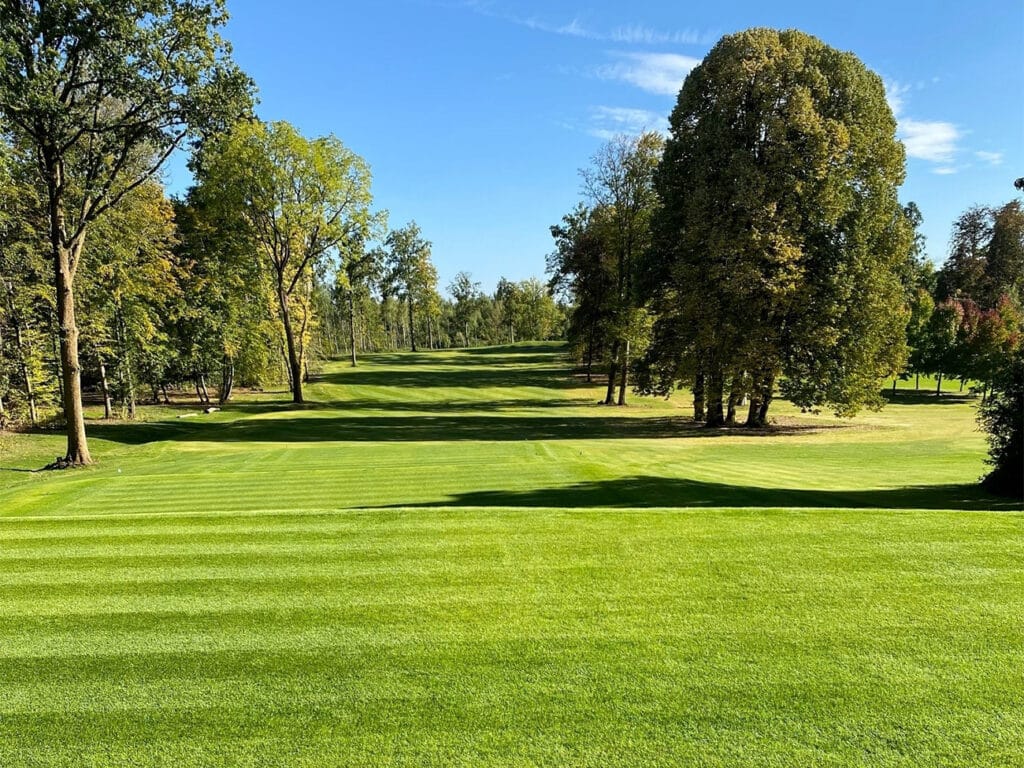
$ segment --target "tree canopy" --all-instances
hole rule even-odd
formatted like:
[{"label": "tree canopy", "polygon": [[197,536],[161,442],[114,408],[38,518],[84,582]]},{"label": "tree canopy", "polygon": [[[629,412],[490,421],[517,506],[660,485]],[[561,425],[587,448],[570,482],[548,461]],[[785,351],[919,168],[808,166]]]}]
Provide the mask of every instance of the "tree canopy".
[{"label": "tree canopy", "polygon": [[650,391],[668,391],[679,379],[695,382],[695,391],[706,390],[708,424],[723,423],[723,394],[750,394],[749,425],[763,424],[776,380],[783,375],[783,391],[804,409],[828,406],[845,415],[880,403],[878,380],[901,367],[905,356],[903,292],[897,274],[911,247],[911,232],[896,195],[904,176],[904,152],[881,80],[852,54],[840,52],[801,32],[754,29],[724,37],[685,81],[670,119],[671,134],[654,181],[663,203],[654,219],[651,278],[658,319],[648,363]]}]

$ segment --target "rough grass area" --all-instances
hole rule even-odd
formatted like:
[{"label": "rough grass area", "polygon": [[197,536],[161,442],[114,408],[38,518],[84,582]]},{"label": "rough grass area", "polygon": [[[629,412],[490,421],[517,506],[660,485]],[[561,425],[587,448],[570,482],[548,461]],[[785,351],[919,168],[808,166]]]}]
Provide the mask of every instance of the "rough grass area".
[{"label": "rough grass area", "polygon": [[298,411],[282,404],[280,393],[248,398],[213,416],[176,417],[196,407],[151,410],[140,424],[89,423],[98,467],[65,473],[30,473],[61,451],[55,435],[4,435],[0,442],[0,766],[563,766],[1024,766],[1024,514],[974,488],[985,452],[970,402],[952,398],[938,404],[903,390],[885,411],[849,422],[799,414],[782,402],[771,434],[705,433],[686,420],[685,400],[639,402],[627,409],[597,407],[597,391],[569,377],[555,347],[520,347],[442,354],[377,356],[356,370],[333,363],[310,390],[315,402]]}]

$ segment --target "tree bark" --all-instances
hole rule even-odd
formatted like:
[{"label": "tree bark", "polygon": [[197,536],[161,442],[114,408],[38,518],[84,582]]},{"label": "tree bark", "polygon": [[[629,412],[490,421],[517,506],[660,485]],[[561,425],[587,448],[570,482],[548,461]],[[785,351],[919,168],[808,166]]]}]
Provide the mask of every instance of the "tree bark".
[{"label": "tree bark", "polygon": [[733,380],[728,397],[725,423],[730,426],[735,425],[737,407],[742,397],[742,392],[738,389],[741,385],[742,377],[735,376]]},{"label": "tree bark", "polygon": [[614,404],[614,394],[616,379],[620,342],[617,338],[613,343],[610,356],[608,380],[604,404],[609,405]]},{"label": "tree bark", "polygon": [[62,465],[69,466],[87,465],[92,463],[87,441],[81,393],[81,368],[79,358],[79,334],[75,315],[74,278],[84,242],[84,230],[68,243],[62,199],[65,189],[64,168],[55,146],[42,147],[42,158],[46,176],[48,231],[54,270],[54,281],[60,353],[63,404],[67,436],[67,451]]},{"label": "tree bark", "polygon": [[630,346],[629,339],[625,342],[623,358],[621,366],[618,401],[618,405],[622,406],[626,405],[626,392],[628,377]]},{"label": "tree bark", "polygon": [[414,302],[412,296],[409,296],[407,301],[408,305],[409,335],[412,352],[417,352],[414,323]]},{"label": "tree bark", "polygon": [[278,296],[282,320],[285,332],[288,369],[290,377],[293,403],[300,404],[304,402],[302,388],[303,368],[292,324],[289,303],[289,298],[283,286],[279,283]]},{"label": "tree bark", "polygon": [[940,371],[937,378],[936,395],[937,397],[941,397],[941,391],[943,375]]},{"label": "tree bark", "polygon": [[915,391],[919,391],[920,389],[920,375],[919,373],[915,373]]},{"label": "tree bark", "polygon": [[222,381],[219,396],[219,404],[222,405],[229,401],[233,394],[234,374],[234,366],[233,362],[230,358],[225,357],[222,370]]},{"label": "tree bark", "polygon": [[351,367],[357,367],[356,334],[356,314],[354,298],[354,291],[349,289],[348,293],[349,317],[350,331],[349,338],[351,350]]},{"label": "tree bark", "polygon": [[723,410],[724,376],[720,370],[715,370],[707,376],[706,385],[707,402],[706,406],[707,412],[705,424],[709,427],[719,427],[724,425],[725,419]]},{"label": "tree bark", "polygon": [[706,390],[706,378],[704,372],[698,372],[695,376],[693,390],[694,420],[698,422],[703,422],[706,418],[706,404],[705,400]]},{"label": "tree bark", "polygon": [[102,356],[98,355],[99,370],[101,386],[104,402],[104,419],[108,420],[112,419],[112,400],[106,368],[105,362]]},{"label": "tree bark", "polygon": [[587,383],[592,383],[592,369],[594,345],[594,323],[592,322],[589,329],[588,338],[586,364],[586,379]]},{"label": "tree bark", "polygon": [[761,404],[759,392],[756,391],[751,394],[749,405],[747,419],[744,426],[752,428],[762,426],[759,422]]},{"label": "tree bark", "polygon": [[32,377],[28,362],[28,357],[20,315],[14,304],[14,291],[13,284],[7,283],[7,289],[8,307],[13,323],[15,335],[15,346],[17,351],[29,413],[30,421],[33,426],[38,423],[38,413]]},{"label": "tree bark", "polygon": [[774,398],[774,386],[775,378],[774,374],[770,374],[765,381],[764,388],[761,394],[759,411],[758,416],[759,425],[763,427],[768,424],[768,415],[769,409]]},{"label": "tree bark", "polygon": [[125,386],[124,397],[124,402],[127,407],[129,419],[134,419],[136,414],[136,398],[131,355],[127,337],[127,330],[119,308],[117,314],[117,327],[119,340],[121,348],[122,366]]}]

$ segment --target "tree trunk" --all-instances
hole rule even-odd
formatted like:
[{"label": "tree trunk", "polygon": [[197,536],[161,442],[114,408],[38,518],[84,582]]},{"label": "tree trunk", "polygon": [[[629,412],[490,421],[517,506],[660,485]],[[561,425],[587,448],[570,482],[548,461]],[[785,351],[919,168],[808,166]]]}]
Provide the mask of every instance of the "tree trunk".
[{"label": "tree trunk", "polygon": [[348,292],[349,317],[350,331],[349,338],[351,350],[351,367],[357,367],[356,334],[356,314],[354,298],[354,291],[350,289]]},{"label": "tree trunk", "polygon": [[616,379],[620,342],[617,338],[613,343],[610,358],[608,380],[604,404],[609,405],[614,404],[614,392]]},{"label": "tree trunk", "polygon": [[742,397],[742,392],[737,388],[741,386],[742,377],[734,377],[730,390],[727,403],[727,408],[725,422],[727,425],[732,426],[736,424],[736,413],[738,404]]},{"label": "tree trunk", "polygon": [[285,332],[288,370],[290,375],[293,403],[300,404],[304,402],[302,388],[303,367],[291,321],[289,298],[282,285],[278,286],[278,296],[282,322]]},{"label": "tree trunk", "polygon": [[513,346],[515,343],[514,322],[510,319],[509,323],[510,335],[510,342]]},{"label": "tree trunk", "polygon": [[936,396],[941,398],[941,390],[943,378],[943,374],[940,372],[937,377]]},{"label": "tree trunk", "polygon": [[698,422],[703,422],[706,418],[706,405],[705,401],[706,387],[706,378],[704,372],[700,372],[695,375],[693,388],[694,420]]},{"label": "tree trunk", "polygon": [[764,389],[762,392],[759,413],[759,422],[761,426],[766,426],[768,423],[767,419],[770,406],[774,398],[774,383],[775,379],[774,375],[769,375],[765,383]]},{"label": "tree trunk", "polygon": [[718,427],[723,426],[725,419],[723,409],[724,383],[724,375],[720,370],[716,370],[707,376],[706,384],[707,390],[707,401],[706,405],[707,413],[705,425],[709,427]]},{"label": "tree trunk", "polygon": [[920,375],[919,373],[915,373],[915,391],[919,391],[920,389]]},{"label": "tree trunk", "polygon": [[965,378],[961,376],[960,381],[959,388],[959,392],[962,393],[964,389],[965,382]]},{"label": "tree trunk", "polygon": [[164,400],[164,405],[170,405],[171,401],[168,395],[165,382],[161,382],[160,387]]},{"label": "tree trunk", "polygon": [[117,326],[118,338],[121,349],[122,367],[125,387],[124,394],[124,402],[127,407],[129,419],[134,419],[136,414],[136,397],[131,356],[127,336],[127,330],[119,308],[117,314]]},{"label": "tree trunk", "polygon": [[62,197],[65,190],[64,168],[55,147],[44,147],[42,155],[46,173],[48,231],[54,270],[54,281],[60,354],[63,406],[67,435],[67,450],[62,464],[69,466],[87,465],[92,463],[87,441],[81,392],[81,371],[73,283],[84,241],[84,230],[68,244]]},{"label": "tree trunk", "polygon": [[22,376],[30,420],[33,426],[38,423],[38,413],[32,377],[28,362],[28,354],[25,348],[25,342],[20,317],[15,307],[13,284],[7,283],[8,305],[13,324],[15,335],[15,344]]},{"label": "tree trunk", "polygon": [[744,426],[752,428],[762,426],[759,422],[761,405],[760,396],[759,392],[756,391],[751,394],[749,405],[747,419]]},{"label": "tree trunk", "polygon": [[104,403],[104,419],[108,420],[112,419],[112,399],[104,358],[98,354],[100,380]]},{"label": "tree trunk", "polygon": [[222,379],[219,396],[219,404],[222,405],[229,401],[233,394],[234,374],[234,366],[233,362],[230,358],[225,357],[222,369]]},{"label": "tree trunk", "polygon": [[413,299],[410,295],[408,298],[408,311],[409,333],[411,348],[411,352],[417,352],[414,324],[414,303]]},{"label": "tree trunk", "polygon": [[205,373],[201,372],[198,377],[198,381],[201,392],[202,400],[204,404],[209,405],[211,400],[206,382]]},{"label": "tree trunk", "polygon": [[626,405],[626,392],[628,376],[630,345],[629,339],[625,343],[623,359],[621,366],[618,402],[618,406],[622,406]]},{"label": "tree trunk", "polygon": [[589,328],[586,363],[586,379],[587,383],[592,383],[592,369],[594,345],[594,325],[592,322]]},{"label": "tree trunk", "polygon": [[51,338],[53,350],[54,370],[54,376],[58,385],[58,395],[61,403],[63,403],[64,390],[63,377],[61,371],[61,362],[59,333],[53,311],[51,314]]},{"label": "tree trunk", "polygon": [[893,379],[892,390],[892,395],[894,396],[896,395],[897,387],[897,379]]}]

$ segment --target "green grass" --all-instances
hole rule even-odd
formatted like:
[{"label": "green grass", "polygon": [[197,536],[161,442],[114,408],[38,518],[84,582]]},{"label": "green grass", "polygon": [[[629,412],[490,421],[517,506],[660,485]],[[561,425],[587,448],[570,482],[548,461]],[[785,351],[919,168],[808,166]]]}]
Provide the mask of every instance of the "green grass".
[{"label": "green grass", "polygon": [[151,409],[139,424],[89,423],[97,467],[65,473],[29,472],[62,451],[58,434],[0,436],[0,766],[408,765],[1024,766],[1024,518],[1017,507],[977,490],[985,448],[969,401],[951,396],[938,403],[902,389],[884,411],[848,421],[802,414],[779,402],[772,434],[708,434],[688,423],[685,398],[637,401],[627,409],[597,407],[598,389],[569,378],[555,346],[523,346],[453,353],[378,355],[356,370],[333,363],[310,389],[312,404],[295,410],[277,392],[247,396],[221,413],[178,419],[195,406]]}]

